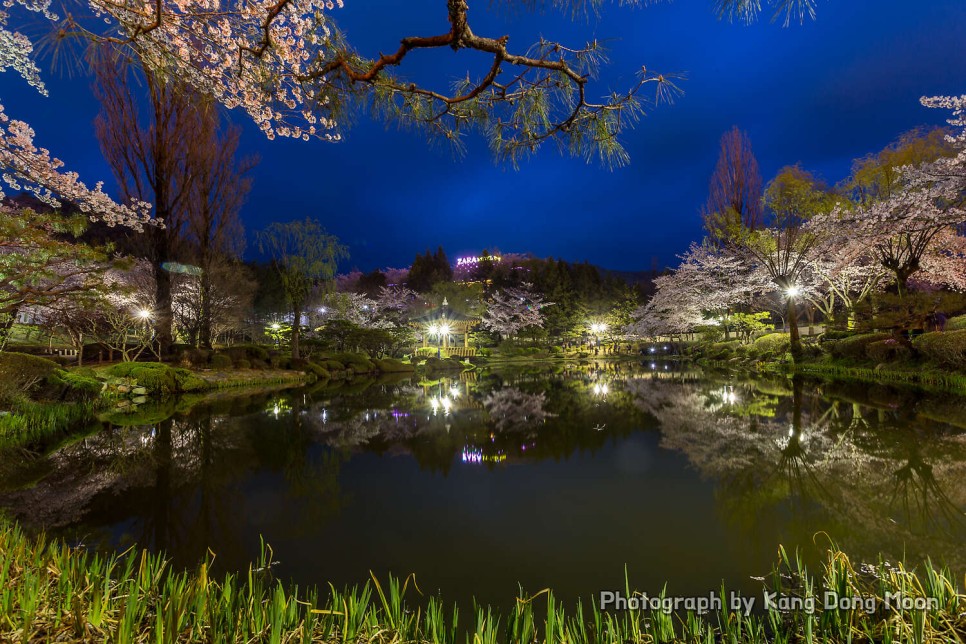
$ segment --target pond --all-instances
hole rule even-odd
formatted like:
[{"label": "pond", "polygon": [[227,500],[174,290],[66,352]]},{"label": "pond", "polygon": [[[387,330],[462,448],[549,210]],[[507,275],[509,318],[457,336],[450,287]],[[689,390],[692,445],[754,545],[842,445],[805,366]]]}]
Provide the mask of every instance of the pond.
[{"label": "pond", "polygon": [[177,566],[192,567],[212,551],[221,570],[242,570],[258,556],[261,538],[273,547],[276,576],[304,585],[352,585],[375,576],[415,574],[421,592],[457,601],[507,606],[521,586],[531,593],[551,586],[567,602],[624,586],[625,565],[632,586],[651,593],[703,595],[722,586],[753,594],[775,560],[779,543],[817,561],[831,540],[854,557],[943,561],[962,578],[966,565],[966,399],[877,386],[707,374],[670,363],[600,363],[474,373],[431,381],[407,378],[264,392],[190,408],[175,401],[128,416],[108,417],[82,439],[35,460],[7,459],[0,469],[0,503],[23,524],[88,546],[119,550],[135,544],[166,552]]}]

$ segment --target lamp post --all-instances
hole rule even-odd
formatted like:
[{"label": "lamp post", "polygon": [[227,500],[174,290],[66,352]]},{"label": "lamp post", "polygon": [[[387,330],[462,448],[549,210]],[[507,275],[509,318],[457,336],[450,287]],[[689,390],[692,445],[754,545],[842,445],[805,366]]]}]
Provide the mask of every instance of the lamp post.
[{"label": "lamp post", "polygon": [[590,328],[595,337],[595,348],[599,347],[600,343],[600,335],[606,331],[608,327],[603,323],[599,323],[595,322],[590,325]]},{"label": "lamp post", "polygon": [[436,324],[434,323],[428,327],[428,333],[431,337],[435,337],[437,341],[437,358],[441,358],[441,349],[445,338],[449,336],[451,329],[449,325],[444,323],[442,324]]}]

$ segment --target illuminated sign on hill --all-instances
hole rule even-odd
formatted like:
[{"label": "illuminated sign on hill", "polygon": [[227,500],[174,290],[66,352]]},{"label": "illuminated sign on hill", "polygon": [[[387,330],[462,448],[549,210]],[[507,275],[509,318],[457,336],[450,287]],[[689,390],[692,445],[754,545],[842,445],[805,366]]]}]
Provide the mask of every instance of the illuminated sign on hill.
[{"label": "illuminated sign on hill", "polygon": [[478,256],[474,257],[461,257],[457,259],[456,265],[457,267],[472,266],[480,263],[489,261],[496,262],[501,262],[501,256]]}]

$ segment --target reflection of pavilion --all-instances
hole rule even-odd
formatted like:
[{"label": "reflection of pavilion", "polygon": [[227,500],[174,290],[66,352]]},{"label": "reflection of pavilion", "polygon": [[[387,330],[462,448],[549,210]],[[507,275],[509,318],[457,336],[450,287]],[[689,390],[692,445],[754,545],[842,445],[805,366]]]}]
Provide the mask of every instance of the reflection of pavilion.
[{"label": "reflection of pavilion", "polygon": [[411,319],[411,325],[417,329],[422,338],[422,347],[431,347],[436,349],[442,357],[467,357],[476,355],[476,349],[469,346],[468,335],[481,319],[464,315],[450,308],[445,298],[442,305],[417,318]]}]

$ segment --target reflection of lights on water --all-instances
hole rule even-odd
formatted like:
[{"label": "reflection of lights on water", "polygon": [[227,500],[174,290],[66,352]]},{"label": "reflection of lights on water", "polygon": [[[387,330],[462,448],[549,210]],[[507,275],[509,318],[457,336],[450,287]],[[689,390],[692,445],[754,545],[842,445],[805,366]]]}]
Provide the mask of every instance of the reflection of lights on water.
[{"label": "reflection of lights on water", "polygon": [[602,396],[606,396],[609,392],[609,386],[605,383],[596,383],[593,387],[593,391],[595,395]]},{"label": "reflection of lights on water", "polygon": [[652,363],[651,362],[650,367],[652,370],[656,370],[656,363]]},{"label": "reflection of lights on water", "polygon": [[450,414],[453,404],[452,400],[447,396],[443,397],[434,397],[430,399],[430,405],[434,415],[436,415],[441,408],[445,416]]},{"label": "reflection of lights on water", "polygon": [[655,353],[656,351],[656,349],[654,347],[650,347],[649,352],[651,353]]},{"label": "reflection of lights on water", "polygon": [[460,392],[459,388],[455,385],[453,385],[450,389],[450,394],[453,399],[459,398]]},{"label": "reflection of lights on water", "polygon": [[790,427],[788,432],[788,436],[791,438],[794,437],[795,433],[794,427]]},{"label": "reflection of lights on water", "polygon": [[324,425],[327,421],[327,410],[323,408],[321,416],[321,418]]},{"label": "reflection of lights on water", "polygon": [[273,413],[276,419],[278,418],[281,408],[280,410],[280,405],[277,403],[275,403],[273,409]]},{"label": "reflection of lights on water", "polygon": [[468,464],[495,463],[505,462],[507,455],[501,451],[494,455],[484,455],[482,449],[466,446],[462,450],[461,457],[461,461]]}]

